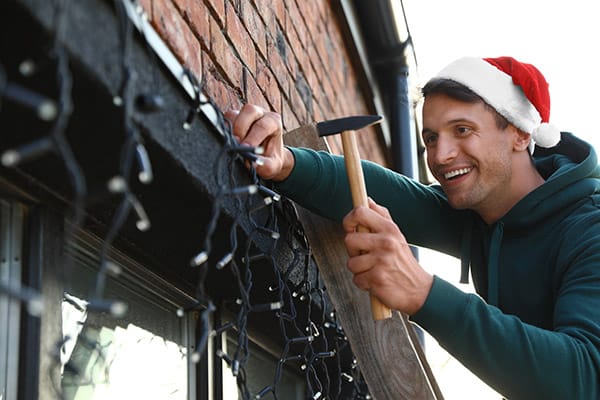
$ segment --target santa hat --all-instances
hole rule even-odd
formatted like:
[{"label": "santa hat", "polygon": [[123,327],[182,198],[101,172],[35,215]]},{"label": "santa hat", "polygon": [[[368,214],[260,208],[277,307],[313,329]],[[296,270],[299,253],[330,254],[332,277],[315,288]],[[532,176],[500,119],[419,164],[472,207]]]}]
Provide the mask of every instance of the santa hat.
[{"label": "santa hat", "polygon": [[560,130],[549,124],[550,110],[550,97],[548,89],[548,84],[541,72],[533,65],[520,62],[511,57],[487,58],[465,57],[450,64],[439,73],[436,78],[450,79],[466,86],[478,95],[489,105],[516,127],[531,135],[531,145],[529,149],[533,150],[534,144],[547,148],[555,146],[560,140]]}]

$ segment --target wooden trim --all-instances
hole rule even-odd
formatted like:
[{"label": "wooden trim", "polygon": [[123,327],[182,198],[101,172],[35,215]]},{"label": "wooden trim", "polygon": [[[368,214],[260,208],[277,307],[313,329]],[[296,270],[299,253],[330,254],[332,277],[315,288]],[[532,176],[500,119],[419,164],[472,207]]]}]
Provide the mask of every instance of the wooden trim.
[{"label": "wooden trim", "polygon": [[[343,243],[343,232],[340,225],[317,215],[299,206],[296,206],[320,273],[330,298],[349,341],[371,394],[377,400],[387,399],[392,400],[404,399],[411,400],[424,399],[439,400],[443,399],[412,327],[406,316],[394,311],[392,318],[373,322],[370,302],[368,294],[356,288],[352,281],[352,275],[345,267],[347,260],[347,253]],[[328,147],[324,139],[318,137],[313,125],[299,128],[284,135],[285,145],[328,151]]]}]

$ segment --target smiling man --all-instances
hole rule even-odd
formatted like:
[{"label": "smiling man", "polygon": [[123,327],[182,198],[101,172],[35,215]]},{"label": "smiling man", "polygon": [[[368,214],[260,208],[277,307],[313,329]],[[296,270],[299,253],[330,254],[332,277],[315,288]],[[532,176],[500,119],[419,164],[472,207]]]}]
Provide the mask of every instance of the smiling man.
[{"label": "smiling man", "polygon": [[[488,59],[462,58],[448,66],[423,87],[423,139],[427,149],[427,165],[440,184],[426,186],[372,163],[363,161],[367,189],[371,198],[369,206],[353,209],[342,158],[321,152],[282,146],[281,116],[247,104],[239,113],[230,113],[234,132],[243,144],[265,146],[264,164],[256,167],[262,178],[274,180],[279,191],[319,214],[343,222],[349,256],[348,266],[358,287],[375,295],[387,306],[405,313],[440,342],[446,350],[502,395],[510,399],[600,399],[600,170],[593,148],[569,133],[561,133],[548,124],[550,111],[549,87],[541,73],[533,66],[508,57]],[[407,244],[435,249],[461,258],[461,281],[466,281],[471,273],[478,295],[465,293],[421,268]],[[357,225],[368,226],[370,232],[356,232]]]}]

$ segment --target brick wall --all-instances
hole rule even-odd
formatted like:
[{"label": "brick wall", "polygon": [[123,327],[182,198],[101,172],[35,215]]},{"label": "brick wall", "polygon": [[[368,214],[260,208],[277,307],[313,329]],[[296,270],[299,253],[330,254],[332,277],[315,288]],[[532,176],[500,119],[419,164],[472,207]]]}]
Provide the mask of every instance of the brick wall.
[{"label": "brick wall", "polygon": [[[341,29],[332,9],[331,1],[322,0],[139,0],[152,24],[181,62],[203,80],[205,92],[223,111],[238,108],[245,103],[252,103],[281,113],[285,130],[293,129],[304,123],[350,115],[371,113],[357,80],[356,68],[360,68],[356,60],[351,59],[345,45]],[[376,130],[371,128],[360,132],[359,139],[362,157],[384,164],[385,158]],[[341,153],[341,143],[338,136],[328,140],[334,153]]]}]

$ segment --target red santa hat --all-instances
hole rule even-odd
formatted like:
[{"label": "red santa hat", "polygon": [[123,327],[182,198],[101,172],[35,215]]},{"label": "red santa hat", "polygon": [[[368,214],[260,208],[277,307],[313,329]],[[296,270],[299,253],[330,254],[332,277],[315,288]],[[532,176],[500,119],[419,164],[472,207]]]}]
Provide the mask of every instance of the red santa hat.
[{"label": "red santa hat", "polygon": [[525,132],[530,134],[532,139],[531,150],[535,144],[547,148],[555,146],[560,140],[560,130],[549,124],[550,110],[550,97],[547,82],[541,72],[533,65],[520,62],[511,57],[487,58],[466,57],[453,62],[441,71],[436,77],[453,80],[466,86],[478,95],[488,104],[515,126]]}]

